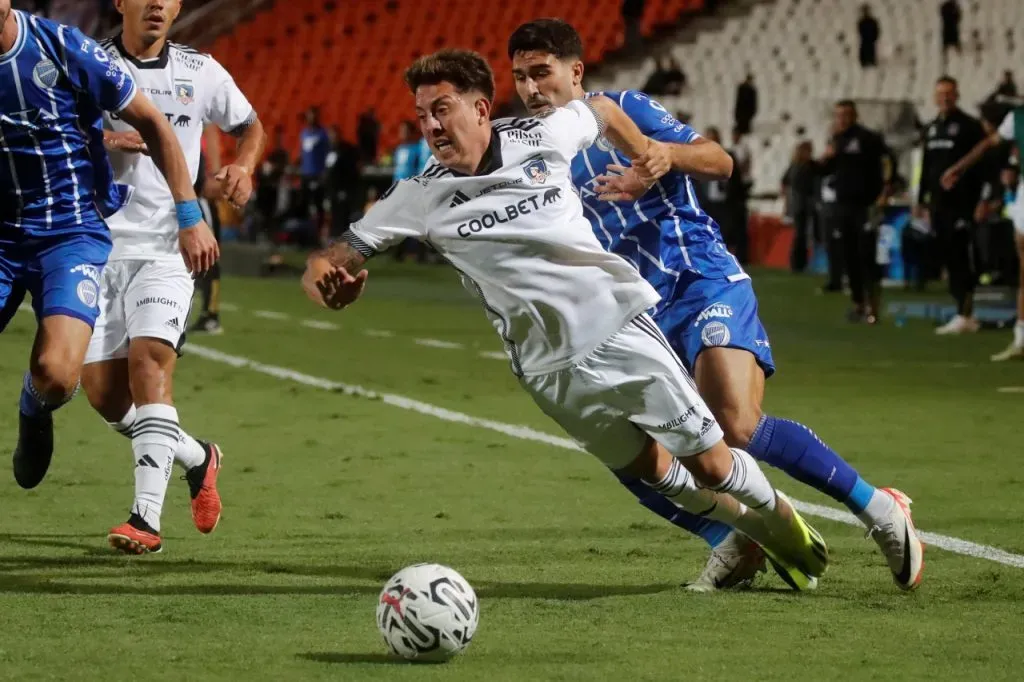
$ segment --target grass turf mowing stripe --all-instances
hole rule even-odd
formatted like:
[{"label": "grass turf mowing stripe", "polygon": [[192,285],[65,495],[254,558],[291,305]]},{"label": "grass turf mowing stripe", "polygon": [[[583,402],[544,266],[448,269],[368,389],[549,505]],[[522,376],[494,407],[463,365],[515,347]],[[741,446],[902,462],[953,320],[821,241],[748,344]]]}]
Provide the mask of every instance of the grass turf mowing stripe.
[{"label": "grass turf mowing stripe", "polygon": [[[395,394],[380,393],[361,387],[310,375],[286,368],[263,363],[210,348],[189,343],[185,351],[208,360],[317,388],[380,401],[386,404],[453,422],[487,429],[520,439],[533,441],[582,452],[582,448],[572,440],[551,435],[528,427],[479,418]],[[991,561],[1016,568],[1024,568],[1024,555],[1016,555],[997,548],[935,533],[920,532],[921,537],[929,546],[936,547],[958,554]],[[854,526],[861,526],[860,522],[849,513],[830,507],[793,500],[800,512]]]}]

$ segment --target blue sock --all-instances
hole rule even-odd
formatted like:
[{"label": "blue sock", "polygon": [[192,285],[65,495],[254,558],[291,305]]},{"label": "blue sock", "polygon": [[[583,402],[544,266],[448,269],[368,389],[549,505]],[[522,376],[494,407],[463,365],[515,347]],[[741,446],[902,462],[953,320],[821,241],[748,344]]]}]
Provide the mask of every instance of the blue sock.
[{"label": "blue sock", "polygon": [[68,396],[64,399],[56,404],[47,402],[44,396],[37,390],[33,384],[30,372],[26,372],[24,376],[22,392],[21,392],[19,405],[21,413],[27,416],[32,417],[49,412],[53,412],[71,400],[77,393],[78,387]]},{"label": "blue sock", "polygon": [[874,488],[861,479],[857,472],[833,450],[821,441],[808,427],[793,421],[764,415],[761,420],[746,449],[754,457],[784,471],[794,478],[826,494],[849,507],[855,513],[862,512],[874,492]]},{"label": "blue sock", "polygon": [[26,416],[33,417],[52,410],[43,397],[37,390],[32,383],[31,373],[26,372],[24,376],[23,385],[20,398],[20,412]]},{"label": "blue sock", "polygon": [[705,540],[710,547],[715,548],[732,531],[731,527],[721,522],[692,514],[681,509],[669,499],[653,491],[642,480],[613,472],[621,483],[636,496],[642,505],[671,523]]}]

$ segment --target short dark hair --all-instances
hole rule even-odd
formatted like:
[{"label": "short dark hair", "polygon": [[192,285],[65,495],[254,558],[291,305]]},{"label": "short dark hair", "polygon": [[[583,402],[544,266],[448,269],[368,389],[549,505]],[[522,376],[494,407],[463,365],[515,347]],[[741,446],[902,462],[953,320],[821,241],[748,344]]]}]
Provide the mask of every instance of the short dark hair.
[{"label": "short dark hair", "polygon": [[959,87],[958,86],[958,81],[954,77],[947,75],[941,75],[936,81],[936,85],[943,83],[951,85],[955,88]]},{"label": "short dark hair", "polygon": [[511,60],[517,52],[538,51],[549,53],[559,59],[582,59],[584,52],[582,40],[579,34],[569,23],[557,18],[544,18],[531,21],[521,25],[513,32],[508,41],[508,56]]},{"label": "short dark hair", "polygon": [[855,114],[857,112],[857,108],[855,102],[851,99],[841,99],[836,102],[834,106],[838,107],[851,108]]},{"label": "short dark hair", "polygon": [[475,90],[485,95],[487,99],[493,101],[495,90],[493,71],[484,57],[477,52],[460,49],[445,49],[419,58],[405,71],[405,81],[414,94],[418,87],[424,85],[436,85],[442,82],[449,82],[460,92]]}]

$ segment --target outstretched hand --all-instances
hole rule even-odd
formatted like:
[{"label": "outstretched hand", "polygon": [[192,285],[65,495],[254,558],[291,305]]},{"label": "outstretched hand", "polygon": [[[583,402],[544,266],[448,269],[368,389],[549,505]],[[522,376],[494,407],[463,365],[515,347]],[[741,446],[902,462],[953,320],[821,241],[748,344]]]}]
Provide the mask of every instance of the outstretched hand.
[{"label": "outstretched hand", "polygon": [[353,276],[344,268],[331,264],[327,258],[313,256],[307,263],[307,267],[302,280],[303,287],[308,297],[321,306],[335,310],[340,310],[355,301],[363,292],[369,271],[363,270]]}]

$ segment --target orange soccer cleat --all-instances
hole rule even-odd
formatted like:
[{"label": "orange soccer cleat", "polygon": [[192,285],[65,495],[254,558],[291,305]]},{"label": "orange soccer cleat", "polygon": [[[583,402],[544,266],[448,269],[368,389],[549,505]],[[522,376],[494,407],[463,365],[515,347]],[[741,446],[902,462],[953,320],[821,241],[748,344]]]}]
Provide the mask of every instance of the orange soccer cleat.
[{"label": "orange soccer cleat", "polygon": [[222,503],[216,486],[218,474],[221,467],[222,452],[216,444],[198,441],[206,452],[206,458],[202,464],[186,471],[185,478],[189,487],[191,499],[191,511],[194,524],[198,531],[205,534],[213,532],[219,521],[222,509]]},{"label": "orange soccer cleat", "polygon": [[160,552],[162,548],[161,539],[158,533],[139,516],[133,513],[127,522],[112,529],[107,536],[108,541],[113,548],[123,553],[137,555]]}]

